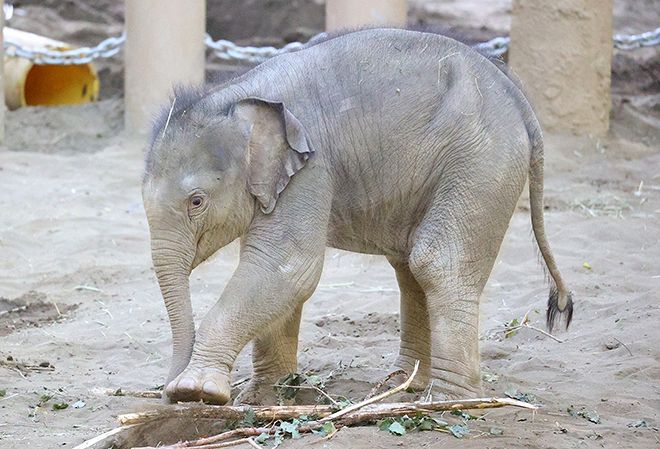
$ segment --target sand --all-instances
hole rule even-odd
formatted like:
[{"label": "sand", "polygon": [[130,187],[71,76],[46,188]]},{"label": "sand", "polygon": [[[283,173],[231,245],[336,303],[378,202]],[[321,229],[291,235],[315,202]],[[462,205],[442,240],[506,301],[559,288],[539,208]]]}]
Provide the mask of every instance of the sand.
[{"label": "sand", "polygon": [[[534,396],[543,407],[536,413],[509,409],[486,413],[483,421],[470,421],[470,434],[461,440],[439,432],[417,432],[398,438],[373,426],[344,429],[331,439],[311,446],[322,448],[458,447],[463,448],[657,448],[660,440],[660,308],[660,119],[654,49],[615,57],[614,108],[610,135],[601,139],[548,134],[546,148],[546,228],[555,256],[576,300],[574,323],[568,331],[556,333],[565,343],[558,343],[526,328],[504,339],[504,324],[529,312],[531,323],[542,328],[547,289],[531,233],[527,197],[523,194],[482,300],[480,331],[485,393],[500,396],[511,387]],[[141,206],[140,185],[142,146],[130,142],[121,134],[122,102],[111,94],[102,103],[57,109],[29,108],[7,114],[7,143],[0,148],[0,386],[0,448],[37,448],[70,447],[116,426],[115,415],[158,405],[159,401],[99,395],[95,388],[151,389],[162,383],[169,367],[170,332],[150,260],[147,223]],[[320,286],[305,307],[299,347],[299,371],[334,376],[326,383],[328,393],[360,400],[390,368],[398,348],[398,293],[393,271],[383,258],[353,254],[329,249]],[[191,286],[195,317],[200,320],[218,297],[237,263],[237,249],[234,243],[192,273]],[[250,376],[249,348],[240,356],[233,374],[236,380]],[[618,23],[631,32],[630,11],[618,7]],[[571,408],[599,414],[599,424],[567,412]],[[284,448],[305,448],[319,437],[285,442]],[[506,26],[506,14],[496,17],[493,29]],[[75,21],[72,30],[97,28],[81,25],[86,18]],[[69,403],[65,410],[53,410],[53,403]],[[493,427],[503,429],[501,437],[489,434]],[[461,8],[458,21],[470,19]],[[38,407],[44,394],[53,397]],[[452,423],[460,419],[444,415]]]}]

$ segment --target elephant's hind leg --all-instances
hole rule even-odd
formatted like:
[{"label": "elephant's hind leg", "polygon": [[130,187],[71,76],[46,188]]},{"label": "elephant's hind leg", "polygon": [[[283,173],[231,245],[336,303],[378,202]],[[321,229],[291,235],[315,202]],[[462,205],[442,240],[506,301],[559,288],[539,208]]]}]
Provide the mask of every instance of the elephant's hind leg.
[{"label": "elephant's hind leg", "polygon": [[431,378],[434,395],[451,398],[474,397],[482,395],[480,369],[479,336],[479,302],[482,291],[489,277],[515,205],[515,199],[511,198],[508,205],[504,195],[502,203],[465,208],[466,204],[477,204],[477,198],[463,198],[459,201],[437,204],[424,219],[416,231],[409,259],[410,271],[425,293],[428,311],[431,342]]},{"label": "elephant's hind leg", "polygon": [[250,381],[236,399],[234,404],[271,405],[277,405],[277,398],[273,387],[279,379],[297,371],[297,352],[299,333],[299,328],[303,306],[302,301],[291,317],[274,325],[264,334],[256,338],[253,343],[253,373]]},{"label": "elephant's hind leg", "polygon": [[393,259],[388,259],[395,270],[400,292],[400,326],[401,330],[399,354],[395,363],[396,368],[404,370],[409,376],[417,360],[421,363],[419,369],[411,387],[417,390],[422,390],[427,387],[430,378],[431,344],[431,336],[429,324],[429,316],[424,292],[410,271],[407,262],[403,262]]}]

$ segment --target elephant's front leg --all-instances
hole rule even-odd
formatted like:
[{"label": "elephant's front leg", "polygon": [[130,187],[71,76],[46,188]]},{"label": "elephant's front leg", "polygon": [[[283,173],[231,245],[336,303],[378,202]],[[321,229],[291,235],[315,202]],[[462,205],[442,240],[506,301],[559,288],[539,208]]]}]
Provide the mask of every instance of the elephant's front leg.
[{"label": "elephant's front leg", "polygon": [[253,372],[251,380],[235,400],[236,404],[274,405],[278,403],[273,385],[280,379],[297,371],[297,353],[299,328],[302,311],[302,303],[308,298],[302,298],[297,301],[300,305],[296,309],[291,317],[275,324],[262,335],[254,338],[252,358],[253,362]]},{"label": "elephant's front leg", "polygon": [[[303,256],[290,249],[278,254],[293,255],[278,261],[259,250],[243,257],[220,299],[203,320],[198,331],[192,357],[188,367],[167,386],[165,391],[171,401],[203,401],[216,404],[224,404],[230,400],[230,375],[235,360],[239,353],[248,342],[267,333],[272,325],[284,317],[288,318],[299,312],[300,304],[295,300],[311,295],[318,282],[322,268],[323,253]],[[286,360],[280,358],[277,363],[281,369],[295,367],[295,361],[288,360],[289,355]],[[258,344],[258,351],[263,353],[267,346]],[[286,339],[280,337],[277,344],[282,346]],[[269,363],[264,358],[264,371]]]}]

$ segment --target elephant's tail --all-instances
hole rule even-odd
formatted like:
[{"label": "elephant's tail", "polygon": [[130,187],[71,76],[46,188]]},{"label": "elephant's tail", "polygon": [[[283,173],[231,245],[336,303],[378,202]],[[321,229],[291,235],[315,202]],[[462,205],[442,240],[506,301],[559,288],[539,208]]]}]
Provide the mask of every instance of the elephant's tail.
[{"label": "elephant's tail", "polygon": [[534,235],[540,251],[550,276],[551,285],[548,302],[546,320],[548,331],[552,330],[557,319],[565,318],[566,327],[567,329],[572,319],[573,309],[572,295],[562,278],[549,245],[544,228],[543,205],[543,192],[544,180],[543,171],[544,165],[543,142],[540,131],[531,133],[532,149],[529,173],[529,187],[531,218]]}]

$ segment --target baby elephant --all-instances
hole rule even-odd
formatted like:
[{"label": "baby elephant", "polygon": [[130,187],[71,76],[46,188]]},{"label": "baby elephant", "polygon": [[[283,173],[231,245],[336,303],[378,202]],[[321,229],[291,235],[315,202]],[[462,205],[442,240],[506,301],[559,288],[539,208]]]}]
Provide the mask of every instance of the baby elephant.
[{"label": "baby elephant", "polygon": [[[552,281],[547,317],[550,329],[562,312],[568,325],[572,312],[572,298],[556,266],[543,229],[543,146],[540,125],[518,85],[492,62],[469,47],[443,36],[393,29],[370,29],[342,35],[271,59],[235,79],[205,91],[179,90],[154,127],[143,180],[143,198],[150,229],[153,264],[171,323],[174,353],[165,391],[170,401],[199,401],[222,404],[230,400],[230,375],[236,357],[248,342],[254,341],[252,380],[235,401],[245,403],[273,403],[272,383],[296,369],[298,332],[303,304],[313,293],[321,276],[326,246],[387,257],[396,272],[401,296],[401,341],[396,367],[410,372],[416,360],[421,361],[415,387],[432,386],[435,397],[473,397],[480,394],[479,299],[528,176],[530,188],[531,214],[534,234]],[[220,298],[195,332],[188,281],[191,271],[218,250],[239,237],[241,242],[240,262]]]}]

